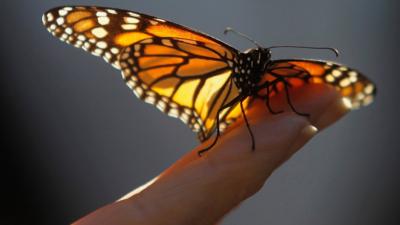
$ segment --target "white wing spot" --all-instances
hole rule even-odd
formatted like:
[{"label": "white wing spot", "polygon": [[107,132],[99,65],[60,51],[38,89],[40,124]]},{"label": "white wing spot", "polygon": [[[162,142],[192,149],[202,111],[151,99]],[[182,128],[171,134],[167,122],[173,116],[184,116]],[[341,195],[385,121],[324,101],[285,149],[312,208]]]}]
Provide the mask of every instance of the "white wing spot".
[{"label": "white wing spot", "polygon": [[116,11],[112,9],[107,9],[106,11],[111,14],[117,14],[117,11]]},{"label": "white wing spot", "polygon": [[85,50],[89,49],[91,45],[90,44],[89,42],[85,42],[83,45],[83,46],[85,49]]},{"label": "white wing spot", "polygon": [[335,80],[334,76],[333,76],[330,74],[328,74],[328,76],[327,74],[325,78],[327,82],[334,82]]},{"label": "white wing spot", "polygon": [[357,72],[353,71],[351,71],[347,74],[350,76],[357,76],[358,75]]},{"label": "white wing spot", "polygon": [[76,40],[75,47],[79,47],[78,48],[82,46],[83,42],[79,40],[77,42]]},{"label": "white wing spot", "polygon": [[107,52],[106,52],[104,56],[106,60],[110,60],[112,57],[111,53]]},{"label": "white wing spot", "polygon": [[187,123],[189,119],[189,118],[188,114],[185,114],[185,113],[181,115],[180,118],[184,123]]},{"label": "white wing spot", "polygon": [[157,105],[157,108],[161,110],[162,111],[164,111],[166,106],[166,103],[162,101],[159,101]]},{"label": "white wing spot", "polygon": [[174,117],[178,117],[179,113],[179,111],[177,109],[173,108],[174,109],[170,109],[170,111],[168,113],[169,116]]},{"label": "white wing spot", "polygon": [[78,38],[78,40],[85,41],[86,39],[87,38],[83,35],[79,35]]},{"label": "white wing spot", "polygon": [[195,123],[197,124],[194,124],[194,128],[195,130],[199,130],[200,128],[199,124]]},{"label": "white wing spot", "polygon": [[156,18],[154,19],[160,22],[167,22],[165,20],[158,18]]},{"label": "white wing spot", "polygon": [[94,35],[98,38],[103,38],[108,35],[107,29],[106,31],[103,27],[98,27],[93,29],[91,30],[93,31],[91,31],[93,35]]},{"label": "white wing spot", "polygon": [[107,13],[102,11],[100,11],[96,13],[96,16],[99,17],[107,17]]},{"label": "white wing spot", "polygon": [[357,80],[358,80],[356,76],[351,76],[347,79],[351,80],[349,81],[353,83],[357,82]]},{"label": "white wing spot", "polygon": [[103,50],[101,49],[96,48],[93,52],[94,55],[99,56],[103,53]]},{"label": "white wing spot", "polygon": [[342,99],[343,105],[349,109],[353,108],[352,107],[352,101],[347,97],[343,97]]},{"label": "white wing spot", "polygon": [[47,21],[50,22],[54,20],[54,17],[52,13],[48,13],[46,16],[47,17]]},{"label": "white wing spot", "polygon": [[140,15],[136,13],[130,12],[128,12],[128,14],[135,17],[140,18]]},{"label": "white wing spot", "polygon": [[127,23],[130,23],[135,24],[139,22],[139,19],[132,17],[124,17],[124,21]]},{"label": "white wing spot", "polygon": [[102,41],[99,42],[98,43],[97,41],[96,46],[103,49],[107,48],[107,46],[108,46],[106,42]]},{"label": "white wing spot", "polygon": [[110,21],[109,17],[105,16],[101,16],[103,17],[98,17],[98,23],[101,25],[108,25]]},{"label": "white wing spot", "polygon": [[121,27],[125,30],[135,30],[137,27],[137,25],[135,24],[122,24]]},{"label": "white wing spot", "polygon": [[365,98],[365,94],[364,94],[360,92],[361,93],[357,93],[356,98],[359,100],[361,100]]},{"label": "white wing spot", "polygon": [[66,34],[62,34],[60,38],[65,40],[66,39],[68,38],[68,35]]},{"label": "white wing spot", "polygon": [[68,11],[67,11],[63,9],[59,10],[58,12],[60,16],[64,16],[68,14]]},{"label": "white wing spot", "polygon": [[150,104],[154,104],[156,99],[153,97],[152,96],[148,96],[147,98],[146,96],[145,102]]},{"label": "white wing spot", "polygon": [[153,25],[157,25],[158,23],[158,22],[153,20],[149,20],[149,22]]},{"label": "white wing spot", "polygon": [[374,90],[374,86],[372,84],[368,84],[364,89],[364,92],[369,95],[372,94],[373,90]]},{"label": "white wing spot", "polygon": [[112,48],[111,49],[111,53],[116,54],[120,53],[119,52],[119,49],[114,47]]},{"label": "white wing spot", "polygon": [[44,15],[42,15],[42,23],[45,24],[46,24],[46,16]]},{"label": "white wing spot", "polygon": [[135,51],[140,51],[141,46],[137,44],[137,45],[134,46]]},{"label": "white wing spot", "polygon": [[131,80],[130,79],[127,83],[127,86],[132,89],[134,89],[134,88],[136,84],[136,83]]},{"label": "white wing spot", "polygon": [[339,84],[341,87],[345,87],[349,86],[351,82],[350,81],[348,78],[345,78],[341,80]]},{"label": "white wing spot", "polygon": [[59,19],[58,17],[56,21],[58,25],[60,25],[64,24],[65,21],[63,17],[59,17]]},{"label": "white wing spot", "polygon": [[332,73],[334,77],[340,77],[342,74],[342,72],[338,70],[333,70]]},{"label": "white wing spot", "polygon": [[73,33],[72,29],[68,27],[65,29],[65,33],[66,33],[70,35]]},{"label": "white wing spot", "polygon": [[363,105],[368,105],[372,103],[373,99],[374,98],[370,95],[368,96],[366,96],[363,100]]}]

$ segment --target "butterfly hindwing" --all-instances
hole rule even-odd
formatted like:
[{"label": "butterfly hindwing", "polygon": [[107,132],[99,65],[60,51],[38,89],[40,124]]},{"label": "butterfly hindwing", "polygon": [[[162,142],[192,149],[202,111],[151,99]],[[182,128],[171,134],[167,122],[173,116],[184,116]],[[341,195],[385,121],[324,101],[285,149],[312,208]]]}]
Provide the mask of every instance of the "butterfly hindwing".
[{"label": "butterfly hindwing", "polygon": [[[309,83],[323,83],[331,85],[335,87],[347,101],[347,102],[351,104],[351,108],[354,109],[370,104],[373,100],[376,91],[376,87],[368,78],[358,71],[333,62],[315,60],[295,59],[290,59],[286,60],[279,60],[273,61],[267,72],[263,77],[264,81],[270,81],[278,77],[283,77],[289,83],[290,87],[297,87]],[[275,93],[283,90],[283,83],[276,83],[276,85],[269,86],[271,95]]]},{"label": "butterfly hindwing", "polygon": [[[222,104],[237,95],[236,86],[231,84],[230,76],[232,72],[232,67],[237,56],[237,50],[212,37],[171,22],[162,19],[136,12],[118,9],[90,6],[67,6],[51,9],[43,15],[43,23],[52,34],[61,40],[103,58],[115,67],[122,70],[124,79],[138,97],[156,106],[162,111],[174,117],[178,117],[197,133],[201,141],[210,137],[216,126],[216,115],[219,108]],[[239,116],[237,110],[227,109],[220,114],[222,129]]]},{"label": "butterfly hindwing", "polygon": [[[119,61],[123,76],[128,85],[140,99],[157,106],[160,110],[174,117],[178,117],[198,134],[201,140],[208,139],[215,129],[218,110],[231,100],[238,96],[238,91],[231,78],[234,62],[235,53],[219,45],[180,38],[162,37],[155,37],[140,41],[124,49],[121,54]],[[223,123],[225,117],[231,110],[228,109],[219,113]],[[230,117],[241,115],[236,113]]]}]

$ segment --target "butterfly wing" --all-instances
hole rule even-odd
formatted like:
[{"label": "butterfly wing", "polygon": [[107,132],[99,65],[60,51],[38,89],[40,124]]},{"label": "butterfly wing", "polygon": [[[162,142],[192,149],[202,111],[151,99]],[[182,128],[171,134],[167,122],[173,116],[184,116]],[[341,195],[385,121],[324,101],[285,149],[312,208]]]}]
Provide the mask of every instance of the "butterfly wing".
[{"label": "butterfly wing", "polygon": [[48,31],[61,40],[92,53],[97,56],[102,57],[108,62],[119,69],[118,61],[118,57],[122,49],[138,41],[155,37],[173,37],[194,40],[223,46],[232,51],[236,50],[216,39],[201,33],[171,22],[158,18],[140,13],[119,9],[90,6],[68,6],[64,7],[59,7],[49,10],[42,16],[43,24],[47,27]]},{"label": "butterfly wing", "polygon": [[145,39],[125,48],[121,53],[119,61],[123,77],[127,84],[139,98],[151,104],[156,105],[158,109],[169,115],[180,119],[199,135],[200,140],[207,140],[216,128],[216,119],[219,114],[223,124],[228,123],[226,116],[230,113],[230,117],[237,117],[241,114],[231,114],[235,107],[230,107],[220,112],[219,109],[239,95],[238,91],[231,78],[235,58],[237,53],[225,48],[221,45],[188,39],[169,37],[155,37]]},{"label": "butterfly wing", "polygon": [[[267,73],[263,77],[263,82],[275,80],[277,76],[284,77],[286,82],[292,87],[298,87],[308,83],[325,83],[334,86],[351,105],[352,110],[371,103],[376,93],[376,87],[368,78],[358,71],[333,62],[312,60],[294,59],[289,59],[287,60],[279,60],[273,61]],[[279,82],[269,87],[271,95],[283,90],[283,83]]]},{"label": "butterfly wing", "polygon": [[[67,6],[51,9],[43,15],[43,23],[52,34],[63,41],[103,58],[115,67],[121,69],[125,81],[138,97],[147,102],[157,106],[160,110],[172,116],[179,118],[198,134],[200,140],[206,140],[211,136],[216,127],[216,118],[219,108],[225,103],[237,96],[237,89],[230,78],[234,61],[238,55],[237,50],[218,40],[180,25],[151,16],[140,13],[118,9],[88,6]],[[240,116],[236,104],[220,113],[221,126],[222,130],[237,117]]]}]

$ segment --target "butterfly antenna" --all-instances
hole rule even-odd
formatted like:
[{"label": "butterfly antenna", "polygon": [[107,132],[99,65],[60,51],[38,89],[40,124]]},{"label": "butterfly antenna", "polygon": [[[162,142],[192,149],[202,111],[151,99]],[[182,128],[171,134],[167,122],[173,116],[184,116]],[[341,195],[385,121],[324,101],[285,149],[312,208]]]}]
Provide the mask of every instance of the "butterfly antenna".
[{"label": "butterfly antenna", "polygon": [[316,47],[300,46],[284,45],[282,46],[274,46],[268,47],[268,49],[277,48],[295,48],[312,49],[319,49],[332,51],[336,56],[337,57],[339,56],[339,52],[336,48],[326,47]]},{"label": "butterfly antenna", "polygon": [[257,46],[257,47],[262,48],[262,46],[245,34],[237,31],[230,27],[226,27],[223,33],[226,35],[228,32],[232,32],[248,40]]}]

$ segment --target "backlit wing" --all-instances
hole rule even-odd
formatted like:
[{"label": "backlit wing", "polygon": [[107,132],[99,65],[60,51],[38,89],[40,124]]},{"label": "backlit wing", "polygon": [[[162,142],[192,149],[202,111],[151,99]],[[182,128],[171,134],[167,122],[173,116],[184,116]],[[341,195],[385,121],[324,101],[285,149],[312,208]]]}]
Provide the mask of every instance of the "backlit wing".
[{"label": "backlit wing", "polygon": [[[279,60],[273,61],[272,65],[267,73],[263,77],[263,81],[272,81],[277,76],[283,76],[290,85],[292,87],[298,87],[308,83],[324,83],[332,85],[339,90],[342,95],[351,105],[352,109],[356,109],[362,106],[370,104],[373,100],[376,90],[375,85],[365,76],[359,72],[342,65],[337,64],[332,62],[312,60],[305,60],[289,59],[287,60]],[[283,90],[283,83],[279,83],[270,87],[270,93],[272,94]]]},{"label": "backlit wing", "polygon": [[61,40],[103,58],[117,68],[119,68],[118,61],[118,56],[122,49],[141,40],[156,37],[173,37],[194,40],[212,44],[220,45],[229,50],[235,51],[233,48],[216,39],[185,27],[165,20],[140,13],[119,9],[90,6],[67,6],[65,7],[57,7],[46,12],[43,16],[43,24],[47,27],[48,31]]},{"label": "backlit wing", "polygon": [[[61,40],[103,58],[115,67],[121,69],[125,80],[128,85],[139,98],[156,106],[162,111],[174,117],[178,117],[198,134],[200,140],[206,140],[211,136],[216,127],[216,117],[221,106],[238,95],[237,90],[231,79],[232,68],[238,53],[235,49],[214,38],[174,23],[165,20],[140,13],[118,9],[89,6],[68,6],[51,9],[43,15],[43,23],[52,34]],[[221,130],[240,116],[237,104],[224,110],[220,113],[221,125]]]},{"label": "backlit wing", "polygon": [[[119,61],[124,79],[137,96],[148,103],[156,105],[158,109],[169,115],[180,119],[199,135],[200,140],[206,140],[211,136],[216,127],[216,119],[220,108],[238,96],[238,90],[231,77],[233,68],[238,54],[217,44],[187,39],[168,37],[153,37],[138,42],[124,49],[121,53]],[[240,115],[241,111],[235,105],[219,112],[223,128]]]}]

